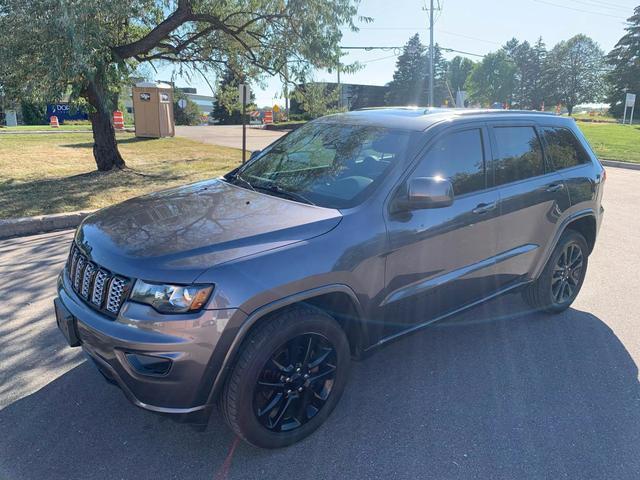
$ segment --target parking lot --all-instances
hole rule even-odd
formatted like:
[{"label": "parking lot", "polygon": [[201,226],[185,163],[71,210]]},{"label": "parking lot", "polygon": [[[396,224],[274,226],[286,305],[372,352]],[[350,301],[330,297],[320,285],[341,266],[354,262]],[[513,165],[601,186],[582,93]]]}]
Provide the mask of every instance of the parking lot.
[{"label": "parking lot", "polygon": [[517,295],[505,296],[384,348],[365,361],[354,364],[345,395],[328,421],[312,436],[290,448],[273,451],[259,450],[236,440],[216,413],[203,434],[132,406],[118,389],[107,384],[79,350],[67,348],[55,325],[52,306],[56,277],[66,257],[72,231],[0,241],[0,479],[139,478],[243,479],[262,478],[376,478],[493,479],[588,478],[637,479],[640,474],[640,389],[638,373],[640,358],[640,171],[609,168],[604,200],[605,218],[582,291],[572,309],[556,317],[527,312]]}]

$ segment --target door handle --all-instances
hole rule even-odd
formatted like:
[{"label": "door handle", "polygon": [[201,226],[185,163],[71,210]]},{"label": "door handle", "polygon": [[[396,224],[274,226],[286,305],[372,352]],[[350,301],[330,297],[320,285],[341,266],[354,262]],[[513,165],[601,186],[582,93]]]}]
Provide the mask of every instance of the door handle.
[{"label": "door handle", "polygon": [[475,214],[483,214],[488,212],[496,208],[496,202],[492,202],[490,203],[481,203],[475,208],[471,211]]},{"label": "door handle", "polygon": [[560,183],[556,184],[553,184],[547,187],[546,190],[548,192],[556,192],[564,189],[564,184]]}]

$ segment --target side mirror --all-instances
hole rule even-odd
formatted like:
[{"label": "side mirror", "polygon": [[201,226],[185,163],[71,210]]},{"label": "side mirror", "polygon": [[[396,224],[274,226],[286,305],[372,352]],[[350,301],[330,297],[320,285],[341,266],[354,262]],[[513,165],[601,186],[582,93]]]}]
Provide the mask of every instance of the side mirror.
[{"label": "side mirror", "polygon": [[406,208],[410,210],[437,208],[446,207],[452,205],[454,198],[453,188],[452,184],[448,179],[444,179],[440,177],[418,177],[410,179],[407,188]]},{"label": "side mirror", "polygon": [[261,150],[255,150],[253,151],[252,151],[250,156],[249,159],[250,160],[254,159],[257,156],[261,153]]}]

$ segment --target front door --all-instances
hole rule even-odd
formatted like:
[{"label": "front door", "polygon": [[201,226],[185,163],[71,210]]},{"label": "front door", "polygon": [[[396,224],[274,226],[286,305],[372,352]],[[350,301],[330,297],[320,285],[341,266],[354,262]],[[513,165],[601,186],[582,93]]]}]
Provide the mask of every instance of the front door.
[{"label": "front door", "polygon": [[414,171],[401,183],[395,195],[402,195],[404,186],[410,178],[439,176],[450,179],[453,185],[455,198],[453,204],[449,207],[395,212],[391,209],[386,215],[387,228],[390,248],[386,259],[386,292],[382,305],[384,309],[384,337],[421,325],[484,297],[495,291],[494,272],[494,258],[496,251],[499,196],[496,189],[490,187],[486,159],[491,158],[486,129],[480,125],[448,131],[439,136],[418,163]]}]

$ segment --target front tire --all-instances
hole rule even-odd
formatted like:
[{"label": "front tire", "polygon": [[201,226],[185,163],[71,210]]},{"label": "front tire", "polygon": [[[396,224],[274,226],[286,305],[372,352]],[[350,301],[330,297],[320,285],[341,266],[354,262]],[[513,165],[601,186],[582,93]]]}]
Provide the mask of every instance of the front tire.
[{"label": "front tire", "polygon": [[227,423],[238,436],[253,445],[264,448],[276,448],[293,444],[315,431],[327,418],[337,403],[346,385],[350,363],[350,351],[345,333],[334,319],[325,313],[312,307],[302,306],[288,309],[264,320],[248,337],[243,343],[239,357],[230,374],[220,399],[220,407]]},{"label": "front tire", "polygon": [[527,304],[536,310],[548,313],[559,313],[569,308],[577,296],[584,280],[588,263],[588,248],[586,240],[579,232],[572,230],[567,230],[562,235],[539,278],[523,291],[523,298]]}]

